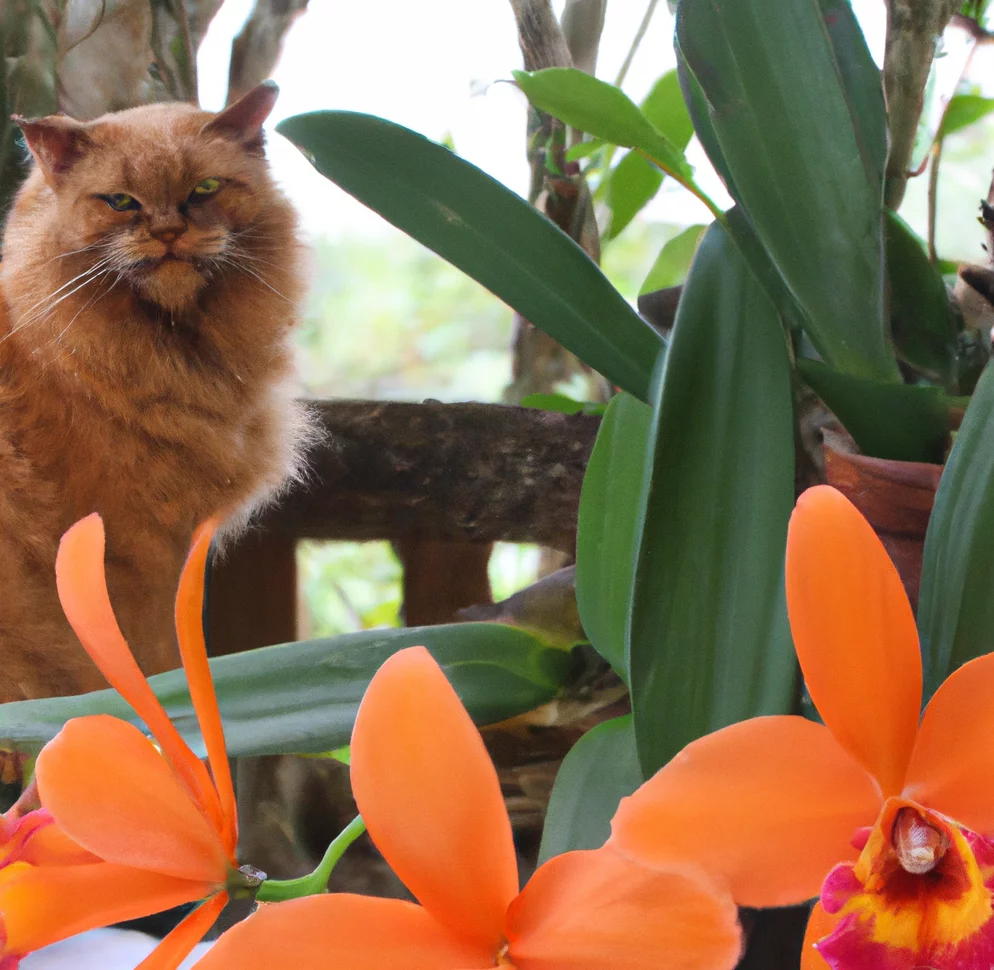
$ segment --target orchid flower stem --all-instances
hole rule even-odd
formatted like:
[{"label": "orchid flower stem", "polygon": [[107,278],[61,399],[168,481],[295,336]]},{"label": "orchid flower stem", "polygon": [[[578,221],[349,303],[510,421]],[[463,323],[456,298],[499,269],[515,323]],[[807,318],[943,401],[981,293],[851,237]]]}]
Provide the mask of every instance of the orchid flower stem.
[{"label": "orchid flower stem", "polygon": [[325,892],[331,873],[350,845],[366,831],[362,816],[357,816],[330,844],[321,862],[313,872],[305,876],[289,880],[266,880],[259,888],[256,898],[258,902],[276,902]]}]

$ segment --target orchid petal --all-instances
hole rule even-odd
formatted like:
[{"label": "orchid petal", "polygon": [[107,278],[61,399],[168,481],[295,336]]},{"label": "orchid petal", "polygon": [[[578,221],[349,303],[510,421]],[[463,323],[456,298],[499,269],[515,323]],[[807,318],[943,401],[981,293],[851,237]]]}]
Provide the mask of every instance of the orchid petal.
[{"label": "orchid petal", "polygon": [[[31,831],[13,861],[20,861],[35,865],[73,865],[99,862],[103,860],[84,849],[66,835],[52,820],[49,824],[40,825]],[[44,809],[31,813],[25,819],[35,815],[51,817],[51,813]]]},{"label": "orchid petal", "polygon": [[152,953],[137,966],[136,970],[175,970],[189,955],[197,944],[211,928],[228,901],[227,892],[221,892],[207,900],[197,908],[189,913],[177,926],[166,935]]},{"label": "orchid petal", "polygon": [[4,954],[22,955],[84,931],[156,913],[210,895],[214,886],[109,863],[87,865],[39,867],[18,863],[0,870],[0,922],[6,935]]},{"label": "orchid petal", "polygon": [[836,862],[857,858],[850,841],[855,829],[873,822],[883,801],[873,780],[840,748],[826,728],[796,716],[771,716],[743,721],[692,742],[629,798],[623,799],[613,821],[611,843],[635,860],[663,868],[694,862],[711,875],[725,879],[735,901],[741,906],[762,907],[794,904],[817,895],[825,875]]},{"label": "orchid petal", "polygon": [[422,908],[408,902],[346,894],[331,894],[260,905],[255,913],[225,932],[197,964],[195,970],[229,970],[233,967],[264,967],[268,970],[325,970],[332,965],[337,970],[383,970],[388,967],[409,970],[447,970],[494,967],[496,953],[450,934]]},{"label": "orchid petal", "polygon": [[36,774],[41,798],[63,832],[83,847],[106,861],[153,871],[180,878],[224,884],[229,864],[218,835],[187,793],[151,742],[134,725],[103,714],[70,720],[37,757]]},{"label": "orchid petal", "polygon": [[994,832],[994,705],[990,702],[994,694],[994,654],[988,654],[962,665],[941,685],[926,708],[908,771],[905,796],[946,815],[972,830],[985,833]]},{"label": "orchid petal", "polygon": [[570,852],[552,859],[539,868],[508,911],[509,959],[518,970],[657,970],[663,963],[668,970],[731,970],[739,960],[742,940],[735,905],[727,893],[717,891],[698,874],[649,869],[633,863],[608,847],[597,850]]},{"label": "orchid petal", "polygon": [[223,840],[229,856],[233,857],[237,844],[237,814],[231,774],[214,684],[209,666],[203,628],[203,610],[206,563],[216,523],[209,521],[198,529],[180,578],[175,610],[176,626],[181,656],[194,708],[205,744],[214,781],[218,794],[223,822]]},{"label": "orchid petal", "polygon": [[808,920],[802,951],[800,970],[829,970],[828,965],[815,947],[818,942],[831,934],[835,929],[841,918],[841,914],[830,914],[826,913],[820,901],[815,902]]},{"label": "orchid petal", "polygon": [[507,907],[517,892],[517,871],[511,829],[496,772],[477,729],[436,662],[423,647],[403,649],[388,659],[374,676],[359,707],[351,743],[351,776],[355,800],[372,839],[390,866],[426,909],[455,935],[497,952]]},{"label": "orchid petal", "polygon": [[799,662],[814,704],[841,746],[878,780],[885,796],[900,792],[915,740],[921,701],[922,671],[915,619],[897,571],[869,523],[841,493],[828,486],[816,486],[803,493],[790,520],[786,557],[786,590],[791,629]]},{"label": "orchid petal", "polygon": [[66,616],[86,651],[107,680],[124,698],[146,724],[190,794],[219,826],[222,818],[217,792],[205,767],[183,740],[148,684],[119,628],[109,598],[104,567],[105,535],[101,518],[95,513],[74,524],[62,537],[56,560],[56,575],[59,597]]}]

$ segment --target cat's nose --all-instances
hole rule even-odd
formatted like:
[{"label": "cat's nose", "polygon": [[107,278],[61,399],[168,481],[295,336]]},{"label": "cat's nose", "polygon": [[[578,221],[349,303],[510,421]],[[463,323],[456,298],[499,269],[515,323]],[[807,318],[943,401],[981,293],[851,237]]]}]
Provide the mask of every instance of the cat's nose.
[{"label": "cat's nose", "polygon": [[149,232],[152,237],[163,242],[173,242],[186,230],[186,222],[179,213],[169,213],[153,216],[149,223]]}]

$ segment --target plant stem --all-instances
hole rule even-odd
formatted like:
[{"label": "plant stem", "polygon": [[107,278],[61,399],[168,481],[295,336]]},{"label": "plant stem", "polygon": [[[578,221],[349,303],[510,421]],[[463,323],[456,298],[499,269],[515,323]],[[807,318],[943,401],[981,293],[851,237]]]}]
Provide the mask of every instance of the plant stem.
[{"label": "plant stem", "polygon": [[276,902],[325,892],[331,873],[350,845],[365,832],[365,825],[361,816],[357,816],[330,844],[322,860],[313,872],[300,878],[288,880],[266,880],[259,888],[256,899],[261,902]]},{"label": "plant stem", "polygon": [[632,44],[619,71],[618,75],[614,83],[614,87],[621,87],[637,51],[647,31],[656,7],[659,0],[649,0],[649,4],[633,40]]}]

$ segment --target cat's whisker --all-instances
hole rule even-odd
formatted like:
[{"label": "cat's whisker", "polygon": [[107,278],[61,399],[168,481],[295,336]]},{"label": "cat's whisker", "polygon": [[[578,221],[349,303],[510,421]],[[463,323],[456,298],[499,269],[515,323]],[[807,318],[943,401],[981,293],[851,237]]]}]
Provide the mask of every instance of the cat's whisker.
[{"label": "cat's whisker", "polygon": [[24,311],[26,315],[30,315],[33,311],[86,275],[102,267],[105,263],[107,259],[102,259],[92,266],[75,276],[51,293],[47,294],[31,306]]},{"label": "cat's whisker", "polygon": [[[85,303],[74,315],[59,334],[50,341],[48,345],[59,344],[61,348],[60,352],[54,360],[58,360],[65,352],[65,346],[61,344],[63,339],[77,319],[83,313],[105,296],[112,290],[117,280],[111,280],[110,286],[100,290]],[[108,273],[101,275],[109,275],[109,271]]]},{"label": "cat's whisker", "polygon": [[260,282],[272,292],[288,303],[293,303],[293,301],[278,290],[273,286],[260,274],[243,263],[240,263],[236,260],[231,260],[230,265],[234,268],[243,272],[251,276]]},{"label": "cat's whisker", "polygon": [[29,313],[15,324],[3,340],[37,323],[46,318],[57,305],[106,273],[109,259],[105,258],[83,273],[79,274],[52,294],[53,298],[67,286],[81,280],[75,287],[53,301],[51,300],[35,313]]}]

